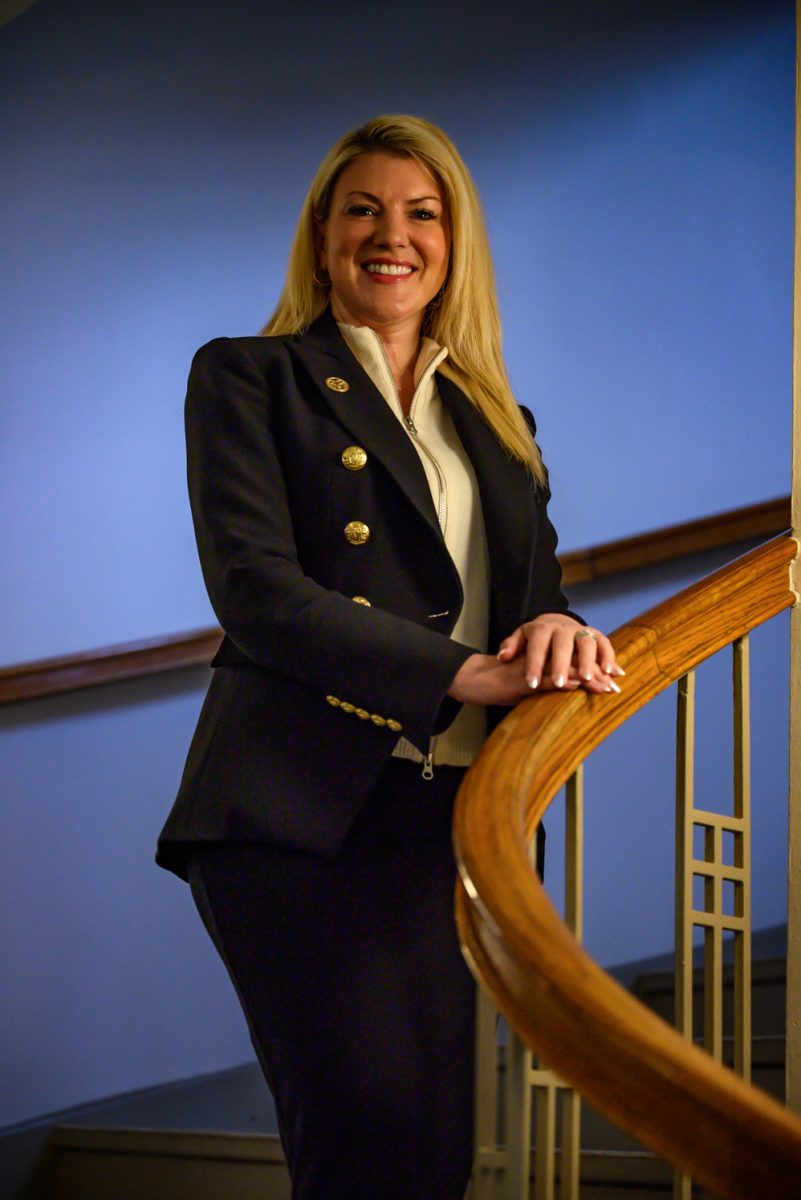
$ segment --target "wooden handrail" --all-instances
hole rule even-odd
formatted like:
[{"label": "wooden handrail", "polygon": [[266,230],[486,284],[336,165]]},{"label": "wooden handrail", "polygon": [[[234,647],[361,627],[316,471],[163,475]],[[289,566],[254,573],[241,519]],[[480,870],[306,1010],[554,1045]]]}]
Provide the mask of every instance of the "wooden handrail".
[{"label": "wooden handrail", "polygon": [[[223,632],[215,626],[192,632],[158,637],[0,668],[0,705],[13,703],[182,668],[208,664],[216,651]],[[772,500],[560,555],[565,585],[569,586],[609,577],[752,538],[768,536],[789,526],[789,496]]]},{"label": "wooden handrail", "polygon": [[726,1200],[797,1200],[801,1177],[801,1121],[687,1041],[611,979],[579,946],[550,902],[530,864],[527,846],[551,799],[590,752],[639,708],[708,656],[794,603],[789,574],[797,542],[784,534],[617,630],[612,641],[627,673],[620,697],[591,696],[583,692],[544,695],[519,704],[493,733],[467,775],[456,804],[454,831],[461,878],[457,890],[457,918],[466,959],[514,1030],[556,1072],[622,1128]]}]

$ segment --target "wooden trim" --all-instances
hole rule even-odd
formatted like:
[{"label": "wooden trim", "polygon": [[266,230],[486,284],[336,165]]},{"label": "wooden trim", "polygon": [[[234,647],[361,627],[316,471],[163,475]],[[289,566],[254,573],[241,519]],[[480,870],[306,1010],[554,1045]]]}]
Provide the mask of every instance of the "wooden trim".
[{"label": "wooden trim", "polygon": [[[789,759],[788,810],[788,881],[787,991],[786,1093],[788,1106],[801,1115],[801,1021],[797,1018],[801,1005],[801,892],[792,873],[801,859],[801,603],[791,613],[790,634]],[[792,405],[792,490],[791,497],[793,534],[801,543],[801,365],[801,0],[797,0],[796,7],[794,237],[792,336],[793,340]],[[793,586],[797,594],[801,592],[801,557],[797,557],[793,567]]]},{"label": "wooden trim", "polygon": [[[161,672],[208,663],[218,647],[223,632],[216,626],[189,633],[159,637],[0,668],[0,705],[18,702]],[[789,525],[789,496],[776,499],[627,538],[560,555],[565,584],[569,586],[610,577],[726,545],[775,534]]]},{"label": "wooden trim", "polygon": [[790,527],[790,496],[778,498],[602,544],[587,549],[568,552],[560,556],[566,586],[598,580],[728,545],[753,539],[770,537]]},{"label": "wooden trim", "polygon": [[466,959],[518,1035],[557,1073],[623,1129],[725,1200],[770,1196],[772,1200],[796,1200],[801,1169],[801,1120],[691,1044],[611,979],[579,946],[550,902],[529,861],[527,847],[547,807],[580,762],[631,715],[709,655],[794,604],[788,572],[798,545],[786,534],[758,548],[623,627],[612,637],[626,674],[620,696],[593,696],[583,692],[545,694],[517,705],[488,740],[466,777],[456,802],[454,831],[461,880],[457,890],[457,918]]},{"label": "wooden trim", "polygon": [[222,634],[218,628],[213,627],[191,633],[154,638],[0,669],[0,704],[23,701],[171,670],[207,664],[218,648]]}]

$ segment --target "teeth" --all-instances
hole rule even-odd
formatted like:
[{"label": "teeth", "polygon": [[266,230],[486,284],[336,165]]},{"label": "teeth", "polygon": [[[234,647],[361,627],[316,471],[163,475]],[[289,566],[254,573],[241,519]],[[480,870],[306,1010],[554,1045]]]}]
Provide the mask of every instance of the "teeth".
[{"label": "teeth", "polygon": [[365,268],[368,272],[386,275],[403,276],[411,274],[414,268],[392,264],[378,263],[368,263]]}]

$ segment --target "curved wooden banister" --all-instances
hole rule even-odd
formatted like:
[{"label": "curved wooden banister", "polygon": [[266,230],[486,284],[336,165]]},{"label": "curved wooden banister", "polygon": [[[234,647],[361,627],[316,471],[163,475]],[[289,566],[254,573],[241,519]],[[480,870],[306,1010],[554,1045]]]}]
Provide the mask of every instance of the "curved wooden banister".
[{"label": "curved wooden banister", "polygon": [[618,985],[578,945],[553,907],[530,864],[527,845],[553,797],[592,749],[658,693],[717,650],[794,603],[788,570],[797,550],[795,539],[783,534],[621,628],[612,639],[627,674],[620,697],[591,696],[583,692],[544,695],[518,705],[493,733],[468,773],[458,797],[453,826],[461,879],[457,889],[457,918],[464,950],[473,970],[518,1035],[554,1070],[617,1124],[718,1195],[733,1200],[796,1200],[801,1192],[801,1122],[765,1094],[751,1087],[690,1043]]}]

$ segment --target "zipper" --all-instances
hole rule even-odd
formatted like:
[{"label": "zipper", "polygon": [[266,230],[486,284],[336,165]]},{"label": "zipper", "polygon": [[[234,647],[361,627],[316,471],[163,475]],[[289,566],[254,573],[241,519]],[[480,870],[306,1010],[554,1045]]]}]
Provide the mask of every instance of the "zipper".
[{"label": "zipper", "polygon": [[439,525],[444,536],[447,523],[447,496],[444,477],[437,461],[426,446],[422,443],[410,412],[409,416],[404,418],[407,429],[414,438],[416,444],[428,459],[433,467],[437,478],[438,490],[437,517]]},{"label": "zipper", "polygon": [[[430,462],[436,475],[438,492],[437,509],[438,523],[444,538],[447,521],[447,495],[444,475],[438,462],[428,448],[422,443],[413,416],[415,405],[422,387],[426,382],[438,356],[434,356],[423,371],[414,393],[408,415],[403,413],[399,394],[383,343],[377,332],[373,331],[376,337],[403,423],[410,437],[414,439],[416,445]],[[427,781],[432,780],[434,775],[433,765],[433,756],[436,738],[432,737],[422,763],[422,778]]]},{"label": "zipper", "polygon": [[439,464],[433,455],[420,439],[418,430],[414,422],[414,410],[421,388],[425,383],[438,356],[434,356],[423,371],[414,393],[408,414],[403,414],[399,394],[383,343],[379,335],[374,331],[387,372],[404,425],[410,436],[414,438],[416,444],[431,464],[436,475],[438,492],[437,511],[438,523],[444,537],[447,521],[447,495],[444,475]]}]

